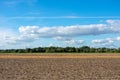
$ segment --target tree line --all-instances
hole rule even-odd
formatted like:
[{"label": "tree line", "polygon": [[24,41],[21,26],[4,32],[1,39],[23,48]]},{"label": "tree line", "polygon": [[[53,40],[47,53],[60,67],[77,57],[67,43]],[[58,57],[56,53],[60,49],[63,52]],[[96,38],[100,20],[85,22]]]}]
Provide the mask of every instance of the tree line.
[{"label": "tree line", "polygon": [[74,47],[41,47],[33,48],[19,49],[10,49],[0,50],[0,53],[120,53],[120,48],[104,48],[106,47],[100,48],[95,48],[87,46],[83,46],[78,48]]}]

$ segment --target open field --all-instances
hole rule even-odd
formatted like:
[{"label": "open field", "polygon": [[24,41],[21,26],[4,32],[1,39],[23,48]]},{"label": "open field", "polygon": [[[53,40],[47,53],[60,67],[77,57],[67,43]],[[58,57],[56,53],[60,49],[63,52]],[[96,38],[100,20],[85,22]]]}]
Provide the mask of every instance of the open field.
[{"label": "open field", "polygon": [[62,54],[56,54],[58,53],[54,54],[50,53],[51,54],[40,54],[42,53],[38,54],[33,54],[35,53],[31,54],[27,53],[28,54],[0,54],[0,58],[120,58],[120,54],[90,54],[92,53],[86,54],[76,54],[72,53],[74,54],[67,54],[69,53],[64,54],[66,53]]},{"label": "open field", "polygon": [[3,55],[5,54],[0,54],[0,80],[120,80],[120,55],[118,54],[74,54],[76,55],[70,54],[49,54],[40,54],[42,55],[34,54],[36,55],[29,54],[25,55],[27,54],[20,55],[22,54],[12,55],[14,54],[8,55],[9,54]]}]

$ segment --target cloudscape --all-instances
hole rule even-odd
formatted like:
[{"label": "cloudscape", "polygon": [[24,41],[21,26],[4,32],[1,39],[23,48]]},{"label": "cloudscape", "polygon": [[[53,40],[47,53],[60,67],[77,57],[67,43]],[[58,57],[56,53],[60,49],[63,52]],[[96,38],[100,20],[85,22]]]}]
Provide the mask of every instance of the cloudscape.
[{"label": "cloudscape", "polygon": [[28,47],[30,48],[37,47],[42,47],[55,46],[64,47],[69,46],[78,47],[86,45],[92,47],[120,47],[120,1],[118,0],[0,0],[0,49],[22,48],[24,48]]}]

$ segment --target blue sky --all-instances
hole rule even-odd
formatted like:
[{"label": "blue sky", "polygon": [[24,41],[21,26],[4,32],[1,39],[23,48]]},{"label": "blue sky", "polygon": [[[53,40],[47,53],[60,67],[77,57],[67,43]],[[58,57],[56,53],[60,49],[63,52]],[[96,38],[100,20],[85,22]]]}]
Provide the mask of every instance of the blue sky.
[{"label": "blue sky", "polygon": [[41,47],[48,46],[62,46],[60,47],[73,46],[77,47],[81,46],[86,45],[93,47],[120,47],[120,0],[0,0],[0,49],[17,48],[24,48],[29,47],[31,48],[41,46]]}]

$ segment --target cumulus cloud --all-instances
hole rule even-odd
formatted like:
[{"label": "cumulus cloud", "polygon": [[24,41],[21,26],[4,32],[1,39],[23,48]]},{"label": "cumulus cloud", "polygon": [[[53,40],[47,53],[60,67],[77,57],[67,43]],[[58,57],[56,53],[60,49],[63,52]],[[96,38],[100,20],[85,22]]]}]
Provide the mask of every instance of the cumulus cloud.
[{"label": "cumulus cloud", "polygon": [[[72,38],[77,37],[88,35],[97,35],[106,34],[119,33],[120,31],[120,20],[108,20],[107,19],[106,24],[96,24],[84,25],[80,25],[64,26],[60,26],[48,27],[32,26],[23,26],[19,27],[19,31],[21,35],[17,37],[8,37],[7,36],[6,41],[10,43],[11,41],[11,43],[24,42],[28,42],[32,41],[31,42],[35,40],[35,39],[44,38],[51,38],[55,39],[59,41],[63,41],[67,43],[72,43],[70,44],[76,43],[80,44],[84,42],[81,40],[82,41],[71,39],[72,36]],[[110,42],[108,43],[112,43],[112,40],[108,39],[104,40],[95,40],[92,42],[97,43],[105,43],[103,44]]]},{"label": "cumulus cloud", "polygon": [[114,38],[109,38],[98,40],[92,40],[92,43],[100,44],[107,43],[112,43],[116,41],[120,41],[120,37],[116,37]]},{"label": "cumulus cloud", "polygon": [[111,38],[101,39],[97,40],[99,39],[93,40],[92,39],[92,43],[103,46],[111,46],[116,47],[114,44],[115,42],[120,41],[120,37],[114,37],[116,38]]},{"label": "cumulus cloud", "polygon": [[31,26],[23,26],[19,27],[19,31],[21,34],[30,35],[35,35],[39,37],[55,37],[59,36],[62,37],[60,36],[65,37],[77,37],[87,35],[95,35],[106,34],[119,33],[120,31],[120,20],[108,20],[106,22],[108,23],[104,24],[98,24],[82,25],[77,25],[67,26],[63,26],[47,27]]},{"label": "cumulus cloud", "polygon": [[[51,27],[47,26],[46,27],[34,26],[22,26],[18,28],[20,35],[15,35],[17,36],[9,35],[3,37],[1,41],[2,41],[7,44],[15,44],[28,43],[33,42],[41,38],[49,38],[54,39],[59,41],[63,41],[64,43],[69,44],[79,45],[84,43],[84,40],[79,40],[73,39],[76,37],[93,35],[97,35],[108,34],[120,33],[120,20],[107,20],[106,23],[102,24],[97,24],[83,25],[79,25],[63,26],[55,26]],[[101,40],[93,40],[92,43],[99,44],[103,44],[103,45],[107,44],[111,44],[115,42],[116,41],[120,41],[120,37],[116,37],[118,38],[109,38]]]},{"label": "cumulus cloud", "polygon": [[39,38],[33,35],[29,36],[20,34],[21,35],[17,35],[13,30],[9,29],[0,29],[0,47],[5,48],[3,47],[8,47],[10,45],[15,45],[13,46],[20,45],[18,46],[23,45],[24,45],[28,43],[34,42],[35,40],[39,39]]},{"label": "cumulus cloud", "polygon": [[96,40],[92,40],[92,43],[98,44],[102,44],[113,43],[115,41],[111,38],[107,38],[107,39]]}]

